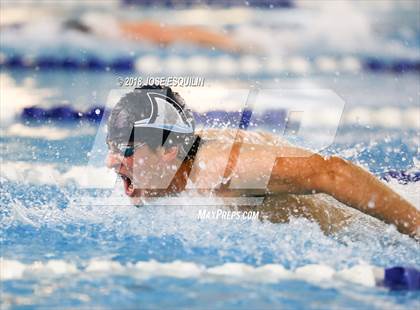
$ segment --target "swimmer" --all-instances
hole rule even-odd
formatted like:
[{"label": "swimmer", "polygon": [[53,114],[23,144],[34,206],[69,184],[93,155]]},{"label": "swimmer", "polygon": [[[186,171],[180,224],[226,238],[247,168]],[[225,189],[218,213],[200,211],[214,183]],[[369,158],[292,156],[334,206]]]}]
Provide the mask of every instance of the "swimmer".
[{"label": "swimmer", "polygon": [[[126,38],[137,42],[146,41],[163,47],[178,43],[186,43],[207,48],[213,48],[233,52],[239,52],[242,48],[231,37],[226,34],[217,32],[212,30],[197,26],[189,25],[184,26],[180,25],[166,25],[153,21],[129,22],[121,22],[111,18],[98,16],[90,16],[93,18],[72,19],[63,23],[64,30],[65,29],[81,32],[86,34],[93,33],[98,35],[116,38]],[[103,23],[108,23],[108,27],[104,31]]]},{"label": "swimmer", "polygon": [[[194,189],[202,195],[212,195],[225,199],[229,197],[263,197],[262,205],[248,207],[263,211],[264,217],[273,222],[285,222],[291,216],[302,216],[318,222],[323,230],[328,232],[344,225],[351,215],[345,209],[354,209],[393,225],[402,233],[410,235],[418,240],[420,236],[420,212],[408,202],[367,171],[350,162],[335,156],[327,157],[294,146],[276,136],[262,132],[249,132],[242,130],[222,129],[196,130],[192,113],[186,106],[180,95],[169,88],[157,86],[146,86],[136,89],[122,97],[113,109],[108,120],[108,131],[107,142],[109,150],[107,158],[107,166],[115,170],[123,180],[125,191],[135,205],[141,205],[153,197],[174,196],[184,191]],[[318,197],[321,194],[330,196],[347,206],[343,209]],[[255,180],[268,180],[265,187],[254,186]]]}]

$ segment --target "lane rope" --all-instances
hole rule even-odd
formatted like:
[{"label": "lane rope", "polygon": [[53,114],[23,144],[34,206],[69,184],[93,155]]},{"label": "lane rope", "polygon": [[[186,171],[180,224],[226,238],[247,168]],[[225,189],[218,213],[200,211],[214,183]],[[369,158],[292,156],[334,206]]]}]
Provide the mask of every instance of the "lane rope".
[{"label": "lane rope", "polygon": [[189,278],[229,280],[244,282],[248,281],[265,283],[271,283],[286,280],[301,280],[313,283],[323,283],[337,280],[367,287],[384,287],[393,291],[398,290],[412,291],[420,290],[420,272],[416,268],[397,266],[389,268],[384,268],[368,265],[358,265],[340,270],[336,270],[327,265],[315,264],[304,265],[293,270],[289,270],[279,264],[270,264],[257,267],[242,263],[227,263],[218,266],[208,267],[191,262],[176,261],[172,262],[159,262],[154,260],[146,261],[139,261],[135,263],[122,264],[116,261],[97,259],[91,259],[85,267],[80,267],[71,262],[60,260],[51,260],[44,262],[37,261],[30,264],[25,264],[15,260],[0,258],[0,265],[2,272],[0,276],[0,281],[20,280],[42,274],[54,277],[58,275],[96,274],[100,273],[130,275],[139,273],[153,277]]},{"label": "lane rope", "polygon": [[240,74],[251,76],[271,76],[285,74],[302,75],[310,73],[356,73],[362,70],[372,72],[392,72],[397,73],[420,72],[420,60],[400,59],[388,60],[376,58],[369,58],[321,56],[310,58],[302,56],[295,56],[283,59],[271,58],[264,60],[255,56],[247,55],[191,56],[182,57],[178,56],[161,56],[145,55],[137,57],[119,57],[109,60],[105,60],[93,55],[83,58],[40,56],[32,57],[18,54],[8,55],[0,52],[0,68],[27,68],[41,70],[51,70],[55,69],[70,70],[109,71],[135,71],[146,74],[181,73],[222,76],[233,76]]},{"label": "lane rope", "polygon": [[[391,107],[371,108],[355,107],[346,111],[340,121],[340,125],[375,126],[387,128],[397,128],[420,129],[420,121],[416,115],[420,114],[420,109],[416,107],[410,107],[399,109]],[[210,126],[223,126],[230,123],[233,126],[239,122],[244,112],[256,114],[254,118],[248,116],[246,125],[250,127],[255,127],[265,125],[270,125],[278,127],[284,126],[287,118],[288,111],[284,109],[271,109],[269,108],[262,111],[235,111],[213,110],[200,113],[194,111],[194,116],[198,124],[204,124]],[[78,110],[69,105],[59,105],[48,108],[44,108],[39,106],[30,106],[23,109],[17,117],[25,121],[34,121],[41,122],[51,120],[55,121],[72,122],[83,120],[98,122],[100,121],[105,111],[105,106],[99,105],[91,107],[86,110]],[[317,115],[313,115],[312,119],[315,126],[317,122],[324,127],[333,126],[337,126],[337,120],[334,118],[327,118],[328,111],[320,110]]]}]

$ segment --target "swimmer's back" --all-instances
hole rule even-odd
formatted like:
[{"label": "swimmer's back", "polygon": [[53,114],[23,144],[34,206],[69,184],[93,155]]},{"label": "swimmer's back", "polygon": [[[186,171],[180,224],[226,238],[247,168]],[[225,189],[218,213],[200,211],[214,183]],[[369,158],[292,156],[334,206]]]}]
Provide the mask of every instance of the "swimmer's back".
[{"label": "swimmer's back", "polygon": [[[256,210],[260,211],[261,219],[265,219],[275,223],[288,221],[290,217],[303,217],[317,222],[324,232],[330,233],[336,231],[345,226],[355,218],[357,212],[348,208],[334,199],[322,194],[312,195],[272,194],[266,193],[265,198],[262,204],[257,206],[241,206],[240,209],[245,210]],[[288,149],[294,149],[293,145],[280,137],[267,132],[259,131],[247,131],[231,129],[206,129],[197,132],[203,140],[214,146],[205,154],[213,163],[213,167],[217,166],[218,156],[222,153],[224,148],[230,148],[233,142],[240,143],[243,150],[248,151],[252,154],[251,149],[255,146],[256,149],[261,148],[273,151],[279,156],[286,153]],[[237,168],[236,172],[242,175],[242,180],[246,179],[247,171],[241,172],[240,170],[250,165],[257,166],[261,164],[258,162],[270,160],[265,156],[254,156],[250,155],[248,164],[240,164]],[[242,196],[254,196],[257,192],[250,190],[240,192]],[[216,171],[217,168],[206,170],[204,179]],[[235,195],[235,191],[231,193],[219,193],[223,196]],[[212,167],[211,163],[208,167]],[[239,206],[231,206],[236,208]]]}]

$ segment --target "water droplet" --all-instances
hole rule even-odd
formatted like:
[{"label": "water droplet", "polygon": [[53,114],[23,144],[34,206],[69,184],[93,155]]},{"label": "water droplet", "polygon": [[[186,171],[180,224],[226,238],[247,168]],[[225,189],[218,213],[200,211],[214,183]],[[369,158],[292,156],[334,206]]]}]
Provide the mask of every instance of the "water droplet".
[{"label": "water droplet", "polygon": [[199,162],[199,167],[204,170],[206,169],[206,164],[202,161]]}]

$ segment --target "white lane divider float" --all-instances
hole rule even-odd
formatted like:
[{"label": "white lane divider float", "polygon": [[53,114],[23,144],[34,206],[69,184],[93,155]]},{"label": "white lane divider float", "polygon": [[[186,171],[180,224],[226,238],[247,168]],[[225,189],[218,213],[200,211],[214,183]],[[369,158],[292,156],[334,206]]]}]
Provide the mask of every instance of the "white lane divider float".
[{"label": "white lane divider float", "polygon": [[383,286],[391,289],[420,290],[420,272],[414,268],[396,267],[383,269],[379,267],[363,264],[340,270],[336,270],[329,266],[318,264],[310,264],[290,271],[278,264],[269,264],[258,267],[241,263],[226,263],[220,266],[208,267],[191,262],[177,261],[166,263],[158,262],[154,260],[123,264],[115,261],[95,259],[89,261],[83,267],[79,267],[72,263],[61,260],[51,260],[44,262],[37,261],[30,264],[25,264],[15,260],[0,258],[0,281],[17,280],[42,276],[56,277],[84,273],[98,274],[102,273],[111,274],[124,274],[139,278],[146,279],[158,277],[189,278],[228,282],[242,282],[275,283],[284,280],[300,280],[315,284],[321,284],[336,281],[347,282],[368,287]]}]

